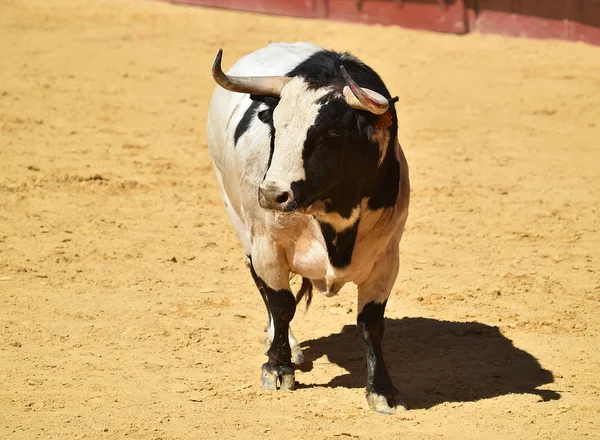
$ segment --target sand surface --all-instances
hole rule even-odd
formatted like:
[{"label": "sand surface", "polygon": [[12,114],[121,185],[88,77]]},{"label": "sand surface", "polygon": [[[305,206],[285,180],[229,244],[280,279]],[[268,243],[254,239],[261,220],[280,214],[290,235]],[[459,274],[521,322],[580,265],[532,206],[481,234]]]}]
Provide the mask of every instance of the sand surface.
[{"label": "sand surface", "polygon": [[[600,48],[577,43],[525,40],[475,35],[461,37],[379,27],[280,18],[143,1],[107,0],[0,0],[0,439],[118,439],[587,439],[600,437]],[[355,330],[356,291],[349,285],[332,299],[317,296],[307,314],[301,307],[294,322],[295,335],[304,342],[307,365],[297,372],[298,391],[263,393],[259,383],[265,310],[244,263],[244,256],[226,217],[211,168],[205,137],[206,112],[213,87],[209,67],[219,46],[225,48],[224,67],[247,52],[279,40],[311,40],[325,47],[354,52],[381,74],[391,91],[399,96],[399,137],[411,167],[412,207],[404,239],[400,275],[389,302],[385,350],[393,379],[412,410],[389,417],[370,412],[364,397],[365,372],[362,349]]]}]

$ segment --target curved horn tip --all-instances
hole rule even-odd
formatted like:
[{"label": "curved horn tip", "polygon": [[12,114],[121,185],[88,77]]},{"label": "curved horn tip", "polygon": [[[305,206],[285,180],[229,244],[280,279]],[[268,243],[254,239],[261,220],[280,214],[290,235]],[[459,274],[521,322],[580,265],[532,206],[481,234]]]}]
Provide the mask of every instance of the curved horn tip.
[{"label": "curved horn tip", "polygon": [[216,72],[221,71],[221,63],[223,51],[221,48],[218,51],[212,66],[212,72],[213,76],[214,76]]},{"label": "curved horn tip", "polygon": [[[357,85],[356,83],[348,73],[343,65],[339,67],[343,78],[352,96],[351,100],[356,99],[357,102],[348,102],[351,107],[356,108],[361,110],[365,110],[377,115],[381,115],[387,111],[390,105],[387,99],[379,93],[369,89],[364,89]],[[348,97],[346,97],[347,101],[348,101]]]}]

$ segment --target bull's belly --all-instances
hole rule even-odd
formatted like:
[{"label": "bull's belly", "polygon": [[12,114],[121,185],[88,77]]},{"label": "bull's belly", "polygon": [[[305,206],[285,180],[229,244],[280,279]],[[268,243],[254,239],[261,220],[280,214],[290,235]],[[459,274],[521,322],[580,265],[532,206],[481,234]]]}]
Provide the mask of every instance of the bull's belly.
[{"label": "bull's belly", "polygon": [[293,248],[288,249],[287,256],[289,265],[291,272],[301,275],[303,277],[313,280],[326,278],[329,266],[329,259],[325,245],[316,241],[310,242],[301,239],[298,240]]}]

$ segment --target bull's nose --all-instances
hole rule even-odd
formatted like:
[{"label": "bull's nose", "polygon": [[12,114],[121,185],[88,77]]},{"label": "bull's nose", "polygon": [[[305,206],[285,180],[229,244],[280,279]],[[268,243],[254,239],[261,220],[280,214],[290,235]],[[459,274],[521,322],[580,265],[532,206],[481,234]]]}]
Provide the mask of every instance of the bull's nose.
[{"label": "bull's nose", "polygon": [[273,182],[265,182],[259,186],[259,203],[262,208],[283,211],[287,210],[293,199],[292,193],[289,189],[285,189]]}]

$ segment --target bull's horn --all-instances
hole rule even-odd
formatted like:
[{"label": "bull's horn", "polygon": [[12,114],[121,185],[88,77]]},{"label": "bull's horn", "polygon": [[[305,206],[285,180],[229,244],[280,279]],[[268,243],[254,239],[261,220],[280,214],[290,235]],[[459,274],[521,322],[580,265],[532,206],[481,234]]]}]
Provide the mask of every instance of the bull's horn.
[{"label": "bull's horn", "polygon": [[248,77],[228,76],[222,71],[221,64],[223,50],[219,49],[212,67],[212,75],[216,83],[227,90],[234,92],[245,93],[257,95],[280,96],[282,88],[292,79],[289,77],[281,76],[259,77]]},{"label": "bull's horn", "polygon": [[387,111],[389,107],[389,102],[387,98],[372,90],[358,86],[347,72],[344,66],[341,66],[341,71],[343,78],[347,85],[344,87],[343,92],[344,97],[347,103],[353,108],[361,110],[365,110],[377,115],[381,115]]}]

